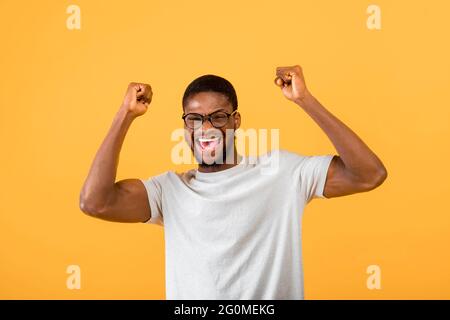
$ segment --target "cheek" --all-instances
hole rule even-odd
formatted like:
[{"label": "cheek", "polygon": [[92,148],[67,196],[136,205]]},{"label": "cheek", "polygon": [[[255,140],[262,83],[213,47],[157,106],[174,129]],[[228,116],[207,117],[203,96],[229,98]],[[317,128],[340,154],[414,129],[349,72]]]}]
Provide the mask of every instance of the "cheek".
[{"label": "cheek", "polygon": [[231,125],[226,128],[226,129],[222,131],[223,137],[223,141],[225,141],[227,147],[231,145],[234,145],[234,140],[235,130],[234,125]]},{"label": "cheek", "polygon": [[184,132],[184,136],[185,140],[188,144],[190,146],[192,145],[193,137],[192,139],[193,132],[192,132],[187,129],[185,129]]},{"label": "cheek", "polygon": [[226,137],[227,131],[229,135],[234,135],[236,129],[234,121],[223,130],[223,133]]}]

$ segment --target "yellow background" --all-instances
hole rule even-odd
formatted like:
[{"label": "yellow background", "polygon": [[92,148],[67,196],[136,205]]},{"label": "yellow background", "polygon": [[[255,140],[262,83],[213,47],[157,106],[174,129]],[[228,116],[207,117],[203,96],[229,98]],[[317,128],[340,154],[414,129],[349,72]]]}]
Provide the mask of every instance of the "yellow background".
[{"label": "yellow background", "polygon": [[[152,84],[154,96],[149,112],[132,125],[122,150],[117,178],[146,178],[170,169],[180,170],[170,162],[171,132],[181,126],[181,97],[188,83],[199,75],[211,73],[226,77],[236,88],[244,128],[280,128],[281,147],[304,154],[327,154],[336,152],[328,138],[304,111],[284,98],[273,82],[276,66],[302,65],[309,90],[334,114],[356,132],[383,161],[389,172],[388,180],[375,191],[345,197],[314,201],[306,208],[304,222],[305,295],[307,299],[436,299],[450,298],[449,122],[450,116],[449,2],[444,0],[414,1],[377,1],[382,13],[382,30],[368,30],[366,25],[368,1],[87,1],[0,1],[1,69],[0,116],[1,160],[0,171],[0,298],[67,299],[165,299],[163,228],[152,225],[111,223],[87,217],[78,209],[78,195],[94,155],[109,128],[130,80]],[[66,267],[72,263],[81,267],[81,290],[69,290],[66,286]],[[381,291],[366,288],[366,267],[373,264],[381,266]],[[68,30],[66,9],[71,3],[81,7],[81,30]]]}]

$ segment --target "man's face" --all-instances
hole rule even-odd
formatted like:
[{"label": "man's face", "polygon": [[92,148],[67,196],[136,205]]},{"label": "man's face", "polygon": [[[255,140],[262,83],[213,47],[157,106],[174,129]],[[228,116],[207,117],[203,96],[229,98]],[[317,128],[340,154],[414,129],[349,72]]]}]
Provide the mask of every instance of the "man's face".
[{"label": "man's face", "polygon": [[[202,125],[195,129],[191,129],[185,125],[185,138],[191,149],[198,163],[202,166],[215,165],[225,163],[227,154],[232,154],[234,147],[234,132],[240,125],[240,115],[236,112],[232,117],[231,115],[224,126],[216,129],[209,120],[205,120]],[[227,97],[221,93],[213,92],[200,92],[189,97],[184,108],[184,114],[195,113],[205,116],[213,113],[217,111],[221,111],[230,114],[233,112],[233,108]]]}]

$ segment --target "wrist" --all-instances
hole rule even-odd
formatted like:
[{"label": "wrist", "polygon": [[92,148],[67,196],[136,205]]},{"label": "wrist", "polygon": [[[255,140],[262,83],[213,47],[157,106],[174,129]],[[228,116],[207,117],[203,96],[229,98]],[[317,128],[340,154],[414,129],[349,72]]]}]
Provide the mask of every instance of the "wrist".
[{"label": "wrist", "polygon": [[127,123],[131,123],[136,117],[128,108],[127,106],[123,105],[122,105],[116,115],[116,116],[119,120]]},{"label": "wrist", "polygon": [[302,96],[295,99],[294,100],[295,103],[302,107],[309,105],[314,99],[313,95],[307,90],[306,90],[304,94]]}]

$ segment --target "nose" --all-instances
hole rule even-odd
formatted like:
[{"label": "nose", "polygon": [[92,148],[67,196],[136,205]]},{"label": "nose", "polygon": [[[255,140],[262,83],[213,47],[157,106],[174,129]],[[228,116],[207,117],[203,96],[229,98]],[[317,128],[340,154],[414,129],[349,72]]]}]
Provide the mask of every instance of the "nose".
[{"label": "nose", "polygon": [[201,136],[205,134],[208,130],[215,129],[212,125],[210,121],[207,119],[205,119],[202,125],[194,129],[193,130],[194,135],[198,135]]},{"label": "nose", "polygon": [[194,135],[203,136],[212,136],[219,137],[223,136],[223,134],[220,129],[214,127],[209,120],[205,119],[205,120],[202,125],[202,126],[195,130],[194,131]]},{"label": "nose", "polygon": [[203,131],[207,131],[207,130],[212,128],[214,129],[214,127],[212,125],[212,124],[209,119],[205,119],[202,125],[202,129]]}]

